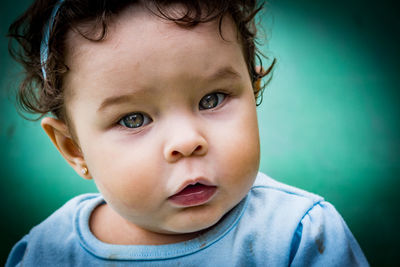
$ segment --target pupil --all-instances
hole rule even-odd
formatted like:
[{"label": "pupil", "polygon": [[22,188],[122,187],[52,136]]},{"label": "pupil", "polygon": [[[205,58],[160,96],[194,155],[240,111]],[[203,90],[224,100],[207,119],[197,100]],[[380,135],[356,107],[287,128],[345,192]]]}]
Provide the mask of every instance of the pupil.
[{"label": "pupil", "polygon": [[201,101],[201,106],[206,109],[209,109],[215,107],[218,103],[218,98],[216,94],[212,94],[205,96]]},{"label": "pupil", "polygon": [[134,115],[129,115],[124,121],[127,126],[132,128],[136,128],[142,126],[143,122],[144,119],[142,114],[132,114]]}]

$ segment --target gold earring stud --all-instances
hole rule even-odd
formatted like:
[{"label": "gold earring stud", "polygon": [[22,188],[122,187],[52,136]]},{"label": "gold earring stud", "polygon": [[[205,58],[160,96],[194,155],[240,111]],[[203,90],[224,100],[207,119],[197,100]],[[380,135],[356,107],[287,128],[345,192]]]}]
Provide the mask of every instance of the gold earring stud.
[{"label": "gold earring stud", "polygon": [[81,168],[81,172],[83,175],[87,175],[88,174],[88,170],[87,167],[83,167]]}]

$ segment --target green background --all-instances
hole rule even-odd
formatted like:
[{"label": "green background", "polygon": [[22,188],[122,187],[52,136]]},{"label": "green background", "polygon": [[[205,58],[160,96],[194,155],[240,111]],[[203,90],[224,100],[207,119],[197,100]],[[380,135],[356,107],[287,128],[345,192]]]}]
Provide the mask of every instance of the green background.
[{"label": "green background", "polygon": [[[263,51],[269,56],[278,60],[273,79],[265,93],[262,105],[258,108],[262,149],[261,170],[278,180],[319,194],[335,205],[346,221],[373,266],[395,266],[397,261],[400,218],[399,205],[400,171],[400,92],[400,31],[399,10],[394,1],[338,1],[276,0],[269,2],[261,16],[263,27]],[[65,162],[44,134],[38,122],[25,121],[15,111],[12,91],[18,84],[20,67],[8,56],[6,33],[9,24],[29,5],[30,1],[14,0],[0,3],[0,42],[0,152],[1,244],[1,264],[4,262],[13,244],[37,224],[72,197],[80,193],[97,191],[92,182],[79,178]]]}]

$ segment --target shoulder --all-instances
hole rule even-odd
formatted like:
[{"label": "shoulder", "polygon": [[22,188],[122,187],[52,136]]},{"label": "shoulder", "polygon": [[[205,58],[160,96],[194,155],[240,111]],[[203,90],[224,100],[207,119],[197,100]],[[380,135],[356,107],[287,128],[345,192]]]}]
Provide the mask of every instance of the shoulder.
[{"label": "shoulder", "polygon": [[88,204],[100,198],[100,194],[96,193],[91,193],[89,194],[84,194],[77,196],[66,202],[63,206],[58,209],[46,219],[30,231],[29,236],[39,235],[43,232],[56,231],[58,235],[65,232],[66,233],[73,230],[74,224],[74,219],[77,209]]},{"label": "shoulder", "polygon": [[[245,231],[246,235],[257,236],[258,244],[261,247],[269,247],[266,252],[262,251],[261,255],[266,253],[272,257],[275,255],[282,255],[282,252],[291,252],[291,244],[299,225],[307,214],[317,206],[324,202],[323,198],[317,195],[279,182],[262,173],[258,173],[256,180],[248,194],[247,199],[247,205],[239,224],[240,229]],[[283,266],[289,264],[289,255],[284,263],[282,261]]]},{"label": "shoulder", "polygon": [[297,200],[301,199],[313,202],[314,203],[323,200],[323,197],[289,185],[279,182],[270,177],[263,173],[259,172],[255,181],[251,189],[252,193],[260,189],[261,190],[269,193],[270,194],[272,193],[278,197],[289,198],[293,198]]},{"label": "shoulder", "polygon": [[326,201],[321,196],[278,182],[264,174],[259,173],[255,182],[249,193],[248,205],[241,224],[247,235],[253,236],[252,245],[258,247],[260,258],[259,263],[266,260],[275,262],[279,261],[280,265],[305,266],[369,266],[359,246],[342,218],[333,205]]},{"label": "shoulder", "polygon": [[66,217],[67,218],[73,217],[77,208],[82,205],[84,205],[89,202],[100,197],[100,194],[96,193],[89,193],[85,194],[79,195],[71,199],[53,213],[46,219],[40,224],[35,227],[41,227],[44,225],[51,224],[55,221],[60,221],[58,220],[64,221]]},{"label": "shoulder", "polygon": [[[76,240],[74,228],[74,223],[76,211],[83,205],[86,205],[101,197],[99,194],[84,194],[73,198],[66,203],[38,225],[32,228],[30,232],[15,245],[11,251],[7,260],[6,266],[15,266],[23,261],[29,264],[30,260],[35,258],[39,255],[43,256],[43,252],[44,254],[56,256],[58,252],[64,252],[71,247],[76,246]],[[57,256],[64,255],[68,255],[68,253],[61,253]],[[51,248],[51,253],[48,253],[50,246]]]},{"label": "shoulder", "polygon": [[[325,202],[323,197],[292,186],[287,185],[279,182],[262,173],[258,173],[256,180],[251,189],[248,195],[249,199],[249,207],[252,209],[256,209],[263,214],[267,215],[268,217],[275,216],[283,216],[296,222],[300,219],[315,206]],[[262,207],[261,212],[259,209]]]}]

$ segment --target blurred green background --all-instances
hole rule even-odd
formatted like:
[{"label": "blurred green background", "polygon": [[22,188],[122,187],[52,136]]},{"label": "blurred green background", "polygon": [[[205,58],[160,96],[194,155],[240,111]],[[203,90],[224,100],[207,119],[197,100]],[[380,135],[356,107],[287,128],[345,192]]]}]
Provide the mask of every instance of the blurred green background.
[{"label": "blurred green background", "polygon": [[[373,266],[396,266],[399,247],[400,203],[400,118],[400,28],[399,9],[395,1],[348,1],[274,0],[269,2],[261,16],[263,27],[263,51],[269,56],[278,60],[273,79],[265,93],[262,105],[258,108],[262,149],[261,170],[278,180],[319,194],[335,205],[346,221]],[[92,182],[81,179],[70,169],[44,134],[38,122],[25,121],[15,111],[13,94],[9,92],[18,86],[20,68],[8,55],[5,35],[9,24],[28,7],[31,1],[16,0],[0,2],[0,87],[0,157],[1,237],[1,265],[5,260],[11,248],[32,227],[40,222],[69,199],[77,194],[97,191]]]}]

